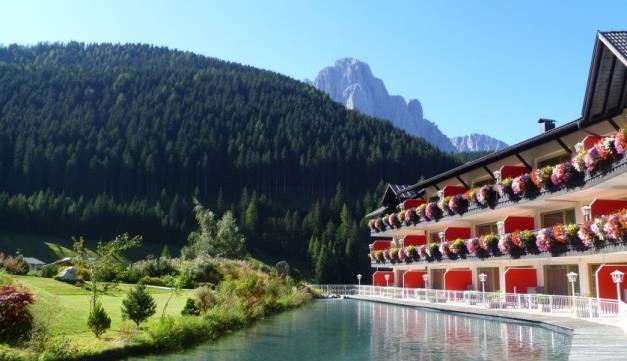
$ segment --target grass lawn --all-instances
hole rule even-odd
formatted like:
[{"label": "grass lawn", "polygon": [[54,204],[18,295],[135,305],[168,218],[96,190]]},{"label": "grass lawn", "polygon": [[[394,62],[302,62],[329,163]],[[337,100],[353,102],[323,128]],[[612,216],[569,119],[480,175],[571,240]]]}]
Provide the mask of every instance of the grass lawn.
[{"label": "grass lawn", "polygon": [[[74,256],[73,245],[73,241],[68,237],[67,239],[56,237],[42,235],[0,232],[0,251],[8,255],[14,255],[18,249],[26,257],[35,257],[47,263],[66,257]],[[164,245],[157,243],[153,243],[144,241],[139,248],[126,251],[125,256],[131,260],[142,259],[151,254],[156,256],[160,255]],[[97,241],[86,239],[86,245],[88,249],[93,249],[97,246]],[[170,251],[174,253],[174,249],[179,249],[180,245],[170,245]]]},{"label": "grass lawn", "polygon": [[[18,282],[33,291],[37,299],[31,309],[36,319],[46,320],[50,331],[53,336],[69,336],[74,340],[82,340],[81,344],[86,344],[93,349],[101,349],[108,348],[122,342],[119,338],[119,331],[123,325],[130,326],[129,321],[122,321],[121,308],[122,300],[126,298],[126,291],[134,285],[121,284],[118,288],[110,291],[101,297],[102,304],[111,319],[111,327],[101,340],[97,340],[87,326],[90,298],[90,292],[81,288],[51,279],[26,276],[11,276]],[[192,297],[193,291],[185,290],[172,297],[165,314],[179,315],[188,297]],[[147,287],[157,303],[157,312],[151,319],[158,319],[170,294],[169,290]]]}]

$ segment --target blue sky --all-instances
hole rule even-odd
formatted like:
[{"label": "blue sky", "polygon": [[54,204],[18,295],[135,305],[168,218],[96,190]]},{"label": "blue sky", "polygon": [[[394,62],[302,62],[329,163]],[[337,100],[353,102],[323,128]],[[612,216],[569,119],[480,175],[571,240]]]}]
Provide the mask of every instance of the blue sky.
[{"label": "blue sky", "polygon": [[554,118],[560,124],[579,117],[596,30],[626,30],[627,2],[623,1],[444,1],[248,1],[64,1],[4,1],[0,3],[0,43],[34,44],[41,41],[138,42],[167,46],[276,71],[298,79],[313,78],[319,70],[341,57],[356,57],[370,64],[376,76],[384,80],[390,93],[421,100],[427,118],[436,122],[447,135],[459,135],[473,132],[486,133],[512,144],[538,133],[536,121],[539,117]]}]

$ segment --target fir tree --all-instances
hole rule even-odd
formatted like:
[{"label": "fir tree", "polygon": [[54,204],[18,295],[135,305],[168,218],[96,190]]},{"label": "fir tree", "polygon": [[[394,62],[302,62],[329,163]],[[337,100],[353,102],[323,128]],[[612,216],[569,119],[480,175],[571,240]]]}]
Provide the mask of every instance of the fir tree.
[{"label": "fir tree", "polygon": [[145,284],[141,283],[129,291],[126,299],[122,301],[122,315],[123,319],[129,319],[136,323],[138,327],[140,323],[146,320],[156,312],[156,304],[154,298],[148,293]]}]

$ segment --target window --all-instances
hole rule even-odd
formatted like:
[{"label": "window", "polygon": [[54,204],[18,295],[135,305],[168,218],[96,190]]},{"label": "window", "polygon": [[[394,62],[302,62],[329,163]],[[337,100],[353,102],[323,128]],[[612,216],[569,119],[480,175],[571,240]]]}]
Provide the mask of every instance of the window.
[{"label": "window", "polygon": [[537,162],[537,168],[542,168],[549,165],[551,166],[559,164],[569,160],[570,155],[568,154],[561,154],[561,155],[542,160]]},{"label": "window", "polygon": [[545,213],[541,215],[541,228],[551,227],[558,224],[562,224],[575,223],[575,212],[573,207],[569,209],[561,210],[558,211]]},{"label": "window", "polygon": [[490,224],[486,224],[478,225],[476,227],[476,235],[477,237],[484,236],[491,233],[497,234],[497,228],[496,223],[488,223]]},{"label": "window", "polygon": [[[547,294],[558,295],[572,295],[572,287],[568,281],[567,274],[571,272],[578,273],[579,275],[579,270],[578,265],[544,265],[545,291]],[[579,276],[575,283],[575,292],[579,292]]]},{"label": "window", "polygon": [[488,267],[486,268],[477,268],[477,282],[478,288],[480,291],[482,286],[479,278],[479,274],[486,274],[485,291],[488,292],[497,292],[500,290],[499,275],[499,267]]}]

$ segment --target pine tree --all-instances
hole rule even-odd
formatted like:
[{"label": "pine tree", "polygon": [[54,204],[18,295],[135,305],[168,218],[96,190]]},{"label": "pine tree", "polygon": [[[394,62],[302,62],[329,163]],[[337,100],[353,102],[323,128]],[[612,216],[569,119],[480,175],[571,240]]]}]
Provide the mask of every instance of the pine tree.
[{"label": "pine tree", "polygon": [[139,328],[139,324],[155,314],[156,310],[156,304],[154,299],[148,292],[144,284],[140,283],[134,288],[129,291],[126,299],[122,301],[122,315],[123,319],[131,319]]},{"label": "pine tree", "polygon": [[111,320],[102,306],[101,302],[97,299],[92,305],[88,319],[87,323],[90,329],[98,339],[107,329],[109,329],[111,324]]}]

